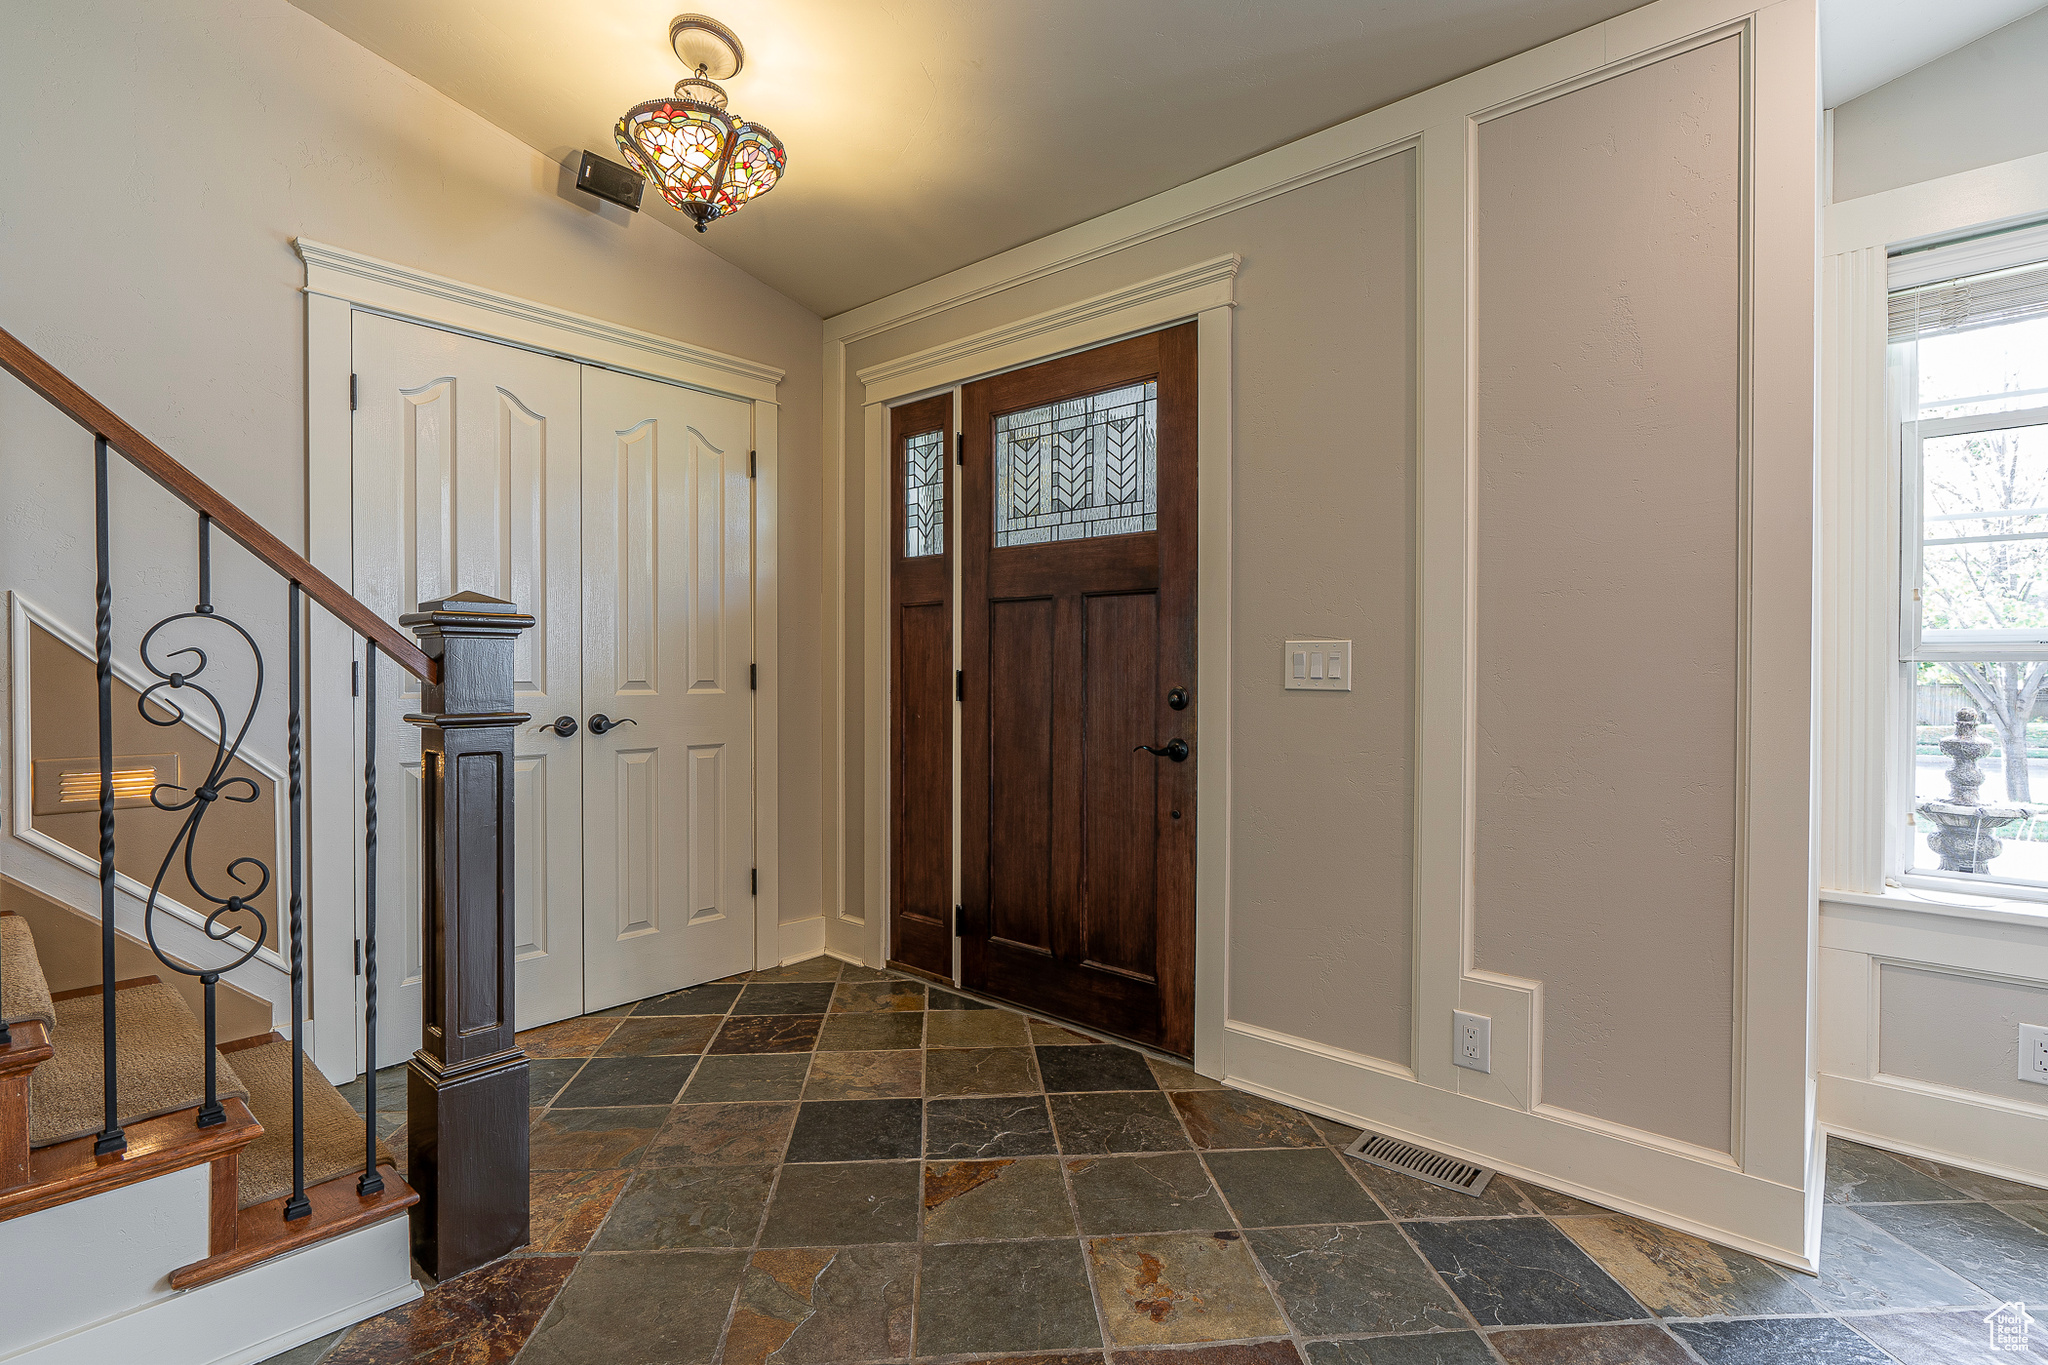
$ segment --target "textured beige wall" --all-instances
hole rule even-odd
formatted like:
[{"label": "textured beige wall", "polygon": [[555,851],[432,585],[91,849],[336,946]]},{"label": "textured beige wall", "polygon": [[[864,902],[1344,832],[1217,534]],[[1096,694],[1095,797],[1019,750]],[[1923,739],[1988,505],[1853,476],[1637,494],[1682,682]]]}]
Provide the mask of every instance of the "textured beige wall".
[{"label": "textured beige wall", "polygon": [[2048,151],[2048,118],[2044,118],[2042,83],[2048,72],[2048,9],[2043,9],[1839,106],[1834,117],[1833,198],[1840,201]]},{"label": "textured beige wall", "polygon": [[1730,1147],[1736,787],[1739,47],[1731,38],[1483,124],[1478,141],[1477,316],[1477,966],[1544,982],[1543,1101],[1721,1151]]},{"label": "textured beige wall", "polygon": [[[604,209],[569,187],[567,171],[282,0],[197,0],[166,7],[124,0],[10,6],[0,56],[0,326],[16,333],[293,545],[305,544],[304,270],[288,242],[300,234],[437,273],[782,366],[780,565],[782,915],[815,915],[820,896],[818,783],[821,493],[819,473],[820,325],[817,317],[648,216]],[[0,382],[0,489],[6,490],[0,578],[81,629],[91,624],[90,443],[10,381]],[[117,476],[117,637],[131,650],[141,624],[191,604],[190,516],[125,472]],[[282,591],[231,548],[219,553],[217,596],[281,659]],[[282,710],[271,706],[254,732],[275,752]]]},{"label": "textured beige wall", "polygon": [[1879,1059],[1881,1072],[2048,1108],[2048,1086],[2018,1080],[2018,1026],[2023,1023],[2048,1027],[2048,984],[2032,985],[1937,970],[1880,964],[1878,998]]},{"label": "textured beige wall", "polygon": [[[1242,256],[1235,314],[1233,752],[1235,839],[1232,851],[1231,1017],[1403,1064],[1410,1055],[1414,582],[1414,160],[1402,153],[1083,266],[921,320],[848,347],[849,625],[855,651],[860,642],[859,368],[1235,251]],[[1282,642],[1291,635],[1354,638],[1358,688],[1351,694],[1283,693],[1280,684]],[[850,687],[849,748],[859,758],[862,720]],[[848,834],[857,863],[859,826]]]}]

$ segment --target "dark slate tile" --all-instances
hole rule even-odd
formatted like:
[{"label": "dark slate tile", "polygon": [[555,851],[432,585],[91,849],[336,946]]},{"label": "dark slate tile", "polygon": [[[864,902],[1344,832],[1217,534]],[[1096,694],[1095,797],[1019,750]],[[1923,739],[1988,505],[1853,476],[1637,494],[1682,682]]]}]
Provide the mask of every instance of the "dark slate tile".
[{"label": "dark slate tile", "polygon": [[1247,1228],[1304,1224],[1376,1222],[1385,1218],[1380,1208],[1344,1168],[1343,1159],[1325,1148],[1306,1149],[1272,1149],[1210,1153],[1206,1159],[1211,1174],[1242,1225]]},{"label": "dark slate tile", "polygon": [[1356,1177],[1369,1189],[1392,1217],[1398,1220],[1455,1218],[1528,1216],[1536,1212],[1512,1181],[1495,1177],[1477,1197],[1446,1189],[1348,1156],[1343,1158]]},{"label": "dark slate tile", "polygon": [[812,1060],[810,1053],[791,1054],[750,1054],[702,1057],[681,1097],[685,1103],[732,1101],[792,1101],[801,1097]]},{"label": "dark slate tile", "polygon": [[599,1252],[752,1246],[764,1215],[776,1172],[773,1165],[751,1166],[681,1166],[637,1171],[590,1249]]},{"label": "dark slate tile", "polygon": [[1506,1177],[1496,1176],[1491,1183],[1517,1187],[1528,1203],[1542,1213],[1555,1217],[1583,1215],[1607,1215],[1613,1210],[1525,1181],[1508,1181]]},{"label": "dark slate tile", "polygon": [[540,1323],[578,1263],[575,1256],[524,1256],[499,1260],[430,1287],[423,1297],[354,1326],[323,1358],[322,1365],[420,1365],[457,1360],[493,1365],[510,1360]]},{"label": "dark slate tile", "polygon": [[529,1178],[530,1240],[524,1251],[529,1254],[584,1252],[631,1178],[627,1170],[597,1171],[534,1171]]},{"label": "dark slate tile", "polygon": [[1218,1230],[1232,1227],[1231,1217],[1198,1157],[1190,1153],[1153,1156],[1069,1158],[1064,1164],[1079,1214],[1080,1231],[1087,1234],[1111,1234],[1182,1230]]},{"label": "dark slate tile", "polygon": [[932,1049],[925,1052],[925,1094],[929,1097],[1039,1093],[1040,1085],[1029,1048],[978,1048],[974,1049]]},{"label": "dark slate tile", "polygon": [[1661,1328],[1643,1324],[1538,1328],[1494,1333],[1487,1339],[1508,1365],[1691,1365],[1691,1358],[1682,1346]]},{"label": "dark slate tile", "polygon": [[1744,1253],[1626,1215],[1560,1218],[1556,1225],[1635,1297],[1659,1317],[1769,1316],[1812,1312],[1810,1301],[1771,1265]]},{"label": "dark slate tile", "polygon": [[933,1099],[925,1102],[925,1157],[936,1160],[981,1159],[1011,1156],[1054,1155],[1057,1150],[1044,1098],[1036,1095],[998,1098]]},{"label": "dark slate tile", "polygon": [[2048,1235],[2009,1217],[1984,1203],[1871,1206],[1857,1208],[1858,1214],[2000,1300],[2048,1304]]},{"label": "dark slate tile", "polygon": [[[406,1078],[407,1064],[403,1062],[378,1069],[376,1104],[379,1112],[405,1112],[407,1084]],[[336,1088],[359,1115],[364,1113],[365,1077],[358,1077]]]},{"label": "dark slate tile", "polygon": [[922,1136],[921,1100],[911,1098],[840,1101],[807,1101],[802,1104],[785,1160],[789,1162],[835,1162],[918,1158]]},{"label": "dark slate tile", "polygon": [[707,1050],[711,1054],[797,1053],[811,1051],[818,1039],[823,1016],[814,1015],[759,1015],[727,1017]]},{"label": "dark slate tile", "polygon": [[[584,1058],[562,1058],[558,1059],[537,1059],[529,1061],[529,1104],[538,1107],[551,1103],[554,1099],[584,1065]],[[379,1103],[383,1104],[382,1084],[380,1080]],[[400,1103],[402,1108],[404,1090],[400,1087]]]},{"label": "dark slate tile", "polygon": [[1552,1224],[1539,1218],[1497,1219],[1406,1223],[1405,1228],[1447,1284],[1483,1326],[1558,1325],[1645,1318],[1649,1314]]},{"label": "dark slate tile", "polygon": [[1086,1242],[1106,1334],[1115,1346],[1162,1345],[1284,1335],[1288,1329],[1246,1246],[1234,1230],[1091,1238]]},{"label": "dark slate tile", "polygon": [[568,1109],[627,1106],[668,1105],[676,1100],[695,1065],[692,1057],[601,1057],[590,1060],[553,1102],[555,1108]]},{"label": "dark slate tile", "polygon": [[587,1011],[583,1017],[590,1018],[605,1018],[624,1017],[632,1014],[638,1002],[628,1002],[607,1008]]},{"label": "dark slate tile", "polygon": [[345,1329],[315,1339],[300,1346],[268,1358],[260,1365],[316,1365],[324,1359],[331,1348],[338,1344],[346,1333]]},{"label": "dark slate tile", "polygon": [[650,1166],[749,1165],[782,1161],[798,1106],[793,1104],[729,1102],[708,1104],[681,1104],[672,1108],[663,1127],[649,1147],[643,1162]]},{"label": "dark slate tile", "polygon": [[2024,1201],[2048,1201],[2048,1189],[1917,1157],[1898,1155],[1896,1159],[1913,1169],[1940,1181],[1973,1199],[1989,1202]]},{"label": "dark slate tile", "polygon": [[1143,1055],[1131,1049],[1111,1046],[1090,1045],[1041,1047],[1036,1050],[1044,1087],[1047,1092],[1158,1090],[1158,1084]]},{"label": "dark slate tile", "polygon": [[1039,1350],[1100,1346],[1101,1335],[1079,1244],[1071,1239],[934,1245],[924,1248],[914,1349],[919,1357],[982,1352]]},{"label": "dark slate tile", "polygon": [[1005,1010],[927,1012],[925,1020],[925,1040],[928,1047],[967,1048],[1027,1046],[1030,1041],[1030,1029],[1024,1016]]},{"label": "dark slate tile", "polygon": [[1879,1203],[1956,1200],[1966,1198],[1961,1192],[1908,1166],[1905,1162],[1882,1151],[1836,1138],[1829,1138],[1826,1157],[1825,1198],[1830,1203]]},{"label": "dark slate tile", "polygon": [[1341,1151],[1357,1140],[1361,1135],[1360,1129],[1314,1114],[1304,1114],[1307,1119],[1329,1145]]},{"label": "dark slate tile", "polygon": [[838,980],[842,982],[872,982],[909,979],[901,973],[886,969],[873,968],[850,963],[842,963]]},{"label": "dark slate tile", "polygon": [[1860,1316],[1848,1320],[1849,1325],[1901,1362],[1938,1362],[1942,1365],[2037,1365],[2048,1360],[2048,1333],[2036,1328],[2028,1333],[2028,1350],[1992,1349],[1986,1308],[1974,1308],[1958,1312],[1936,1313],[1907,1313]]},{"label": "dark slate tile", "polygon": [[1989,1302],[1990,1296],[1866,1220],[1846,1205],[1828,1205],[1823,1214],[1823,1233],[1818,1276],[1794,1275],[1789,1280],[1827,1311],[1910,1309]]},{"label": "dark slate tile", "polygon": [[745,1251],[657,1252],[586,1256],[519,1356],[530,1365],[587,1365],[592,1361],[659,1361],[667,1365],[712,1365],[748,1257]]},{"label": "dark slate tile", "polygon": [[1100,1046],[1105,1045],[1101,1040],[1042,1019],[1032,1018],[1028,1020],[1030,1042],[1036,1046]]},{"label": "dark slate tile", "polygon": [[974,1011],[995,1009],[992,1005],[932,986],[928,991],[927,1009],[942,1011]]},{"label": "dark slate tile", "polygon": [[796,1248],[756,1251],[745,1275],[719,1365],[821,1365],[907,1358],[910,1347],[918,1252],[915,1246],[868,1246],[831,1249]]},{"label": "dark slate tile", "polygon": [[887,979],[870,982],[839,982],[829,1007],[830,1012],[898,1012],[923,1010],[926,1006],[926,989],[923,983],[899,979]]},{"label": "dark slate tile", "polygon": [[836,988],[828,983],[782,983],[765,985],[750,983],[744,989],[732,1008],[734,1016],[824,1014],[830,1006]]},{"label": "dark slate tile", "polygon": [[665,1107],[550,1110],[532,1126],[530,1137],[530,1165],[533,1170],[580,1170],[613,1169],[634,1165],[669,1114]]},{"label": "dark slate tile", "polygon": [[926,1015],[921,1012],[863,1013],[833,1015],[825,1019],[817,1040],[818,1051],[862,1051],[918,1048],[922,1046]]},{"label": "dark slate tile", "polygon": [[1205,1090],[1226,1088],[1222,1082],[1202,1076],[1186,1066],[1147,1055],[1145,1060],[1160,1088],[1164,1090]]},{"label": "dark slate tile", "polygon": [[833,983],[837,981],[846,965],[833,958],[821,955],[803,961],[760,970],[745,975],[748,984],[808,984]]},{"label": "dark slate tile", "polygon": [[1057,1158],[1043,1157],[925,1164],[922,1218],[926,1243],[973,1240],[1011,1240],[1034,1237],[1074,1236],[1076,1230]]},{"label": "dark slate tile", "polygon": [[1496,1365],[1496,1359],[1479,1336],[1469,1330],[1411,1335],[1387,1336],[1352,1341],[1311,1343],[1307,1348],[1309,1365]]},{"label": "dark slate tile", "polygon": [[1214,1345],[1142,1349],[1135,1351],[1116,1351],[1111,1354],[1112,1365],[1302,1365],[1302,1357],[1292,1342],[1283,1339]]},{"label": "dark slate tile", "polygon": [[1887,1355],[1839,1321],[1825,1318],[1764,1318],[1747,1320],[1672,1324],[1672,1329],[1708,1365],[1895,1365]]},{"label": "dark slate tile", "polygon": [[2000,1211],[2032,1228],[2048,1233],[2048,1202],[2008,1202],[1995,1205]]},{"label": "dark slate tile", "polygon": [[1191,1147],[1176,1113],[1166,1096],[1156,1091],[1112,1091],[1057,1094],[1048,1097],[1062,1152],[1071,1156],[1100,1153],[1184,1151]]},{"label": "dark slate tile", "polygon": [[816,1054],[803,1092],[806,1100],[839,1100],[918,1097],[923,1093],[925,1054],[914,1050],[863,1052],[825,1052]]},{"label": "dark slate tile", "polygon": [[1307,1336],[1365,1333],[1408,1333],[1467,1325],[1458,1305],[1391,1223],[1254,1230],[1245,1235],[1273,1284],[1296,1331]]},{"label": "dark slate tile", "polygon": [[1233,1090],[1174,1092],[1170,1096],[1196,1146],[1204,1150],[1270,1147],[1313,1147],[1323,1145],[1320,1135],[1301,1113],[1285,1106]]},{"label": "dark slate tile", "polygon": [[575,1018],[539,1027],[516,1034],[516,1041],[529,1058],[589,1057],[595,1054],[615,1029],[619,1021],[615,1019]]},{"label": "dark slate tile", "polygon": [[921,1197],[921,1169],[916,1162],[878,1162],[784,1166],[780,1175],[760,1243],[769,1247],[810,1247],[909,1242],[917,1238]]},{"label": "dark slate tile", "polygon": [[599,1050],[598,1057],[627,1056],[691,1056],[701,1053],[717,1031],[720,1020],[714,1016],[664,1016],[624,1019]]},{"label": "dark slate tile", "polygon": [[736,985],[707,984],[670,992],[641,1001],[634,1008],[635,1016],[672,1015],[715,1015],[727,1013],[740,994],[741,987]]}]

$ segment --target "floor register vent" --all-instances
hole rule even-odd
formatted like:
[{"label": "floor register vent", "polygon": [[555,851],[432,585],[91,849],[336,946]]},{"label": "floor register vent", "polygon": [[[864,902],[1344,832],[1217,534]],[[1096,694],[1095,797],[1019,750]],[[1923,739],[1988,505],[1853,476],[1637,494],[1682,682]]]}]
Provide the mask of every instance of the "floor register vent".
[{"label": "floor register vent", "polygon": [[1367,1131],[1346,1149],[1346,1154],[1367,1162],[1444,1188],[1475,1197],[1482,1195],[1494,1172],[1490,1169],[1467,1162],[1396,1139]]}]

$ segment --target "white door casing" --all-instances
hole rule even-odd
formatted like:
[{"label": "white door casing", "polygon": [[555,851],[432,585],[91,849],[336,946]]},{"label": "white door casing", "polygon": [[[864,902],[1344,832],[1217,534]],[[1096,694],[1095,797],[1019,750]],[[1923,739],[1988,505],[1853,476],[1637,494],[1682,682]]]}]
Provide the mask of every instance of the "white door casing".
[{"label": "white door casing", "polygon": [[[515,930],[517,1027],[525,1028],[583,1012],[580,845],[582,767],[577,745],[544,728],[560,713],[581,717],[580,367],[560,358],[366,313],[355,314],[354,536],[355,594],[388,620],[455,591],[474,590],[511,601],[537,619],[516,646],[515,706],[534,716],[515,736]],[[420,707],[419,683],[380,659],[377,729],[382,845],[377,889],[380,945],[378,1057],[395,1062],[419,1045],[421,981],[419,730],[402,718]]]},{"label": "white door casing", "polygon": [[583,371],[585,717],[604,714],[621,725],[584,738],[586,1006],[596,1009],[753,968],[753,697],[750,687],[752,625],[749,456],[752,414],[747,403],[593,367]]}]

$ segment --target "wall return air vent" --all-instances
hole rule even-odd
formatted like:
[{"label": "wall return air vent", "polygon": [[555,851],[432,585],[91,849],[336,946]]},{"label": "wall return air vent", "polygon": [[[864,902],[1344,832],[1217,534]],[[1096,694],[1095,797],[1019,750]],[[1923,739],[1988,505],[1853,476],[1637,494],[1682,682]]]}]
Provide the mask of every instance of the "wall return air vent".
[{"label": "wall return air vent", "polygon": [[1389,1170],[1476,1198],[1482,1195],[1494,1172],[1490,1169],[1467,1162],[1403,1141],[1367,1131],[1345,1150],[1348,1155]]}]

